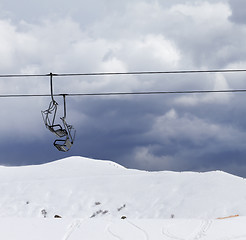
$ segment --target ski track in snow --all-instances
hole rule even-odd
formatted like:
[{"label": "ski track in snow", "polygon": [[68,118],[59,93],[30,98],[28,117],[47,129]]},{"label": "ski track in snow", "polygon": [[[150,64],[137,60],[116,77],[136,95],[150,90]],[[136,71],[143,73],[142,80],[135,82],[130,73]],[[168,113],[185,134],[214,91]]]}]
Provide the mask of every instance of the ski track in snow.
[{"label": "ski track in snow", "polygon": [[[200,224],[197,224],[196,228],[191,220],[187,220],[182,223],[176,222],[171,223],[163,227],[162,230],[163,239],[168,240],[198,240],[204,237],[207,239],[206,233],[207,233],[213,223],[213,220],[200,220]],[[147,231],[142,228],[132,221],[128,220],[123,220],[120,229],[117,229],[117,223],[110,221],[110,222],[105,229],[114,239],[119,240],[127,240],[131,239],[146,240],[152,239]],[[78,219],[69,224],[66,232],[62,240],[69,240],[77,229],[81,227],[82,220]],[[212,239],[216,240],[246,240],[246,235],[230,235],[232,236],[220,237],[216,237]],[[179,236],[174,233],[178,231],[183,224],[183,227],[189,226],[194,226],[194,229],[189,232],[188,230],[186,234],[182,234]],[[132,227],[127,227],[128,224]],[[80,236],[83,237],[85,236]]]},{"label": "ski track in snow", "polygon": [[147,232],[146,231],[135,224],[128,220],[127,221],[128,223],[136,228],[141,231],[144,235],[146,240],[149,240],[149,237]]},{"label": "ski track in snow", "polygon": [[200,229],[199,227],[197,234],[192,238],[195,240],[199,239],[205,236],[206,236],[206,232],[208,231],[212,224],[212,220],[202,220],[201,225]]},{"label": "ski track in snow", "polygon": [[110,226],[112,226],[112,222],[110,225],[108,225],[107,229],[108,233],[114,237],[119,240],[122,240],[122,238],[111,231]]},{"label": "ski track in snow", "polygon": [[245,240],[246,239],[246,235],[243,235],[239,236],[235,236],[227,237],[216,239],[217,240]]},{"label": "ski track in snow", "polygon": [[[143,238],[137,238],[140,239],[145,240],[149,240],[149,236],[147,232],[145,230],[138,226],[134,223],[128,220],[126,220],[123,222],[127,223],[136,229],[141,233],[142,236],[143,234]],[[123,238],[122,238],[111,230],[111,228],[113,224],[112,222],[107,228],[108,233],[109,233],[114,237],[119,240],[123,240]],[[131,234],[131,232],[129,230],[128,228],[129,234]]]},{"label": "ski track in snow", "polygon": [[81,226],[82,221],[78,219],[77,219],[73,221],[69,226],[67,231],[64,236],[62,240],[68,240],[75,230]]},{"label": "ski track in snow", "polygon": [[200,239],[206,235],[206,233],[210,227],[212,223],[212,220],[202,220],[200,226],[190,233],[189,236],[185,237],[181,237],[174,235],[176,234],[171,233],[169,229],[173,226],[175,226],[175,224],[170,224],[165,227],[162,228],[162,234],[169,239],[182,240],[196,240]]}]

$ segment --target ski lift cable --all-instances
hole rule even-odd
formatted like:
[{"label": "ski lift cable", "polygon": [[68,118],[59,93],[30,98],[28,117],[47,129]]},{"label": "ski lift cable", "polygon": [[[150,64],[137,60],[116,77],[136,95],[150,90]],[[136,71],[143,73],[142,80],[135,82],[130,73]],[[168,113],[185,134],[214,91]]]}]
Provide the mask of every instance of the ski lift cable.
[{"label": "ski lift cable", "polygon": [[183,74],[202,73],[221,73],[240,72],[246,72],[246,69],[217,69],[212,70],[186,70],[168,71],[141,71],[123,72],[107,72],[89,73],[64,73],[56,74],[54,75],[60,77],[79,76],[94,76],[113,75],[140,75],[159,74]]},{"label": "ski lift cable", "polygon": [[[186,70],[166,71],[141,71],[121,72],[101,72],[81,73],[52,73],[52,76],[59,77],[82,76],[93,76],[114,75],[138,75],[159,74],[182,74],[203,73],[229,73],[242,72],[246,72],[246,69],[213,69],[211,70]],[[51,76],[51,72],[47,74],[0,74],[0,78],[13,78],[32,77],[46,77]]]},{"label": "ski lift cable", "polygon": [[[172,94],[198,94],[219,93],[241,93],[246,92],[246,89],[226,89],[224,90],[194,90],[174,91],[153,91],[133,92],[109,92],[89,93],[68,93],[64,94],[64,93],[53,94],[53,97],[60,97],[64,95],[71,97],[82,96],[107,96],[128,95],[151,95]],[[40,97],[49,97],[52,95],[48,94],[0,94],[0,98],[11,98]]]}]

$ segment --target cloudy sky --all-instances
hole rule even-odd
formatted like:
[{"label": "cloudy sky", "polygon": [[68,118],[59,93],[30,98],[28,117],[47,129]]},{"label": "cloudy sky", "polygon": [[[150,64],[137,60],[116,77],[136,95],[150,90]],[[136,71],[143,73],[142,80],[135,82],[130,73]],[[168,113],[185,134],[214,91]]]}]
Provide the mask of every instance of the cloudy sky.
[{"label": "cloudy sky", "polygon": [[[30,74],[69,73],[151,71],[230,69],[246,69],[246,2],[242,0],[130,0],[123,1],[113,0],[69,0],[18,1],[0,0],[0,74]],[[67,97],[67,121],[77,129],[75,144],[68,153],[58,152],[53,146],[54,136],[45,128],[40,111],[46,109],[51,99],[47,97],[25,98],[0,98],[1,116],[0,165],[18,165],[43,163],[74,155],[111,160],[128,167],[149,170],[200,171],[221,170],[246,177],[246,93],[214,93],[212,94],[190,94],[134,96],[99,96]],[[54,93],[89,93],[112,92],[200,90],[246,89],[246,73],[207,73],[205,74],[182,74],[95,76],[54,77]],[[49,77],[33,77],[31,78],[0,78],[0,94],[49,94]],[[56,97],[59,106],[58,121],[62,113],[62,97]]]}]

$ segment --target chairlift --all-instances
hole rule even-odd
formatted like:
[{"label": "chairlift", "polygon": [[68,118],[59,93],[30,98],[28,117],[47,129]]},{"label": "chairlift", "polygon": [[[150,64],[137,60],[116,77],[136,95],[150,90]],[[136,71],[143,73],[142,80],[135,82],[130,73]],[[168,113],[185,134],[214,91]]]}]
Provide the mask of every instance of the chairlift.
[{"label": "chairlift", "polygon": [[64,116],[60,118],[62,121],[64,127],[63,127],[59,124],[55,123],[58,104],[54,99],[53,93],[52,78],[52,73],[50,73],[50,77],[51,97],[51,101],[47,110],[41,111],[42,115],[46,128],[47,128],[58,137],[64,139],[59,139],[55,140],[54,145],[59,151],[64,151],[64,152],[68,151],[71,147],[74,141],[75,136],[75,132],[74,128],[70,125],[66,123],[66,103],[65,99],[66,95],[64,94],[63,93],[64,107]]},{"label": "chairlift", "polygon": [[[66,152],[70,149],[73,144],[73,143],[75,136],[75,131],[72,126],[71,127],[69,134],[63,139],[56,139],[53,144],[54,144],[55,147],[60,151]],[[74,130],[74,132],[73,137],[71,134],[71,130]]]},{"label": "chairlift", "polygon": [[55,124],[55,122],[57,110],[58,103],[54,100],[52,100],[49,105],[48,109],[47,110],[41,111],[46,128],[47,128],[58,137],[63,137],[67,135],[67,133],[65,129],[64,130],[60,124]]},{"label": "chairlift", "polygon": [[65,130],[67,134],[66,135],[63,139],[58,139],[54,141],[54,146],[60,151],[61,151],[65,152],[69,150],[73,144],[75,137],[76,130],[74,129],[72,125],[67,124],[66,119],[66,103],[65,99],[66,95],[64,94],[63,93],[64,107],[64,115],[61,119],[63,123],[64,129]]},{"label": "chairlift", "polygon": [[58,137],[63,137],[67,135],[67,133],[65,129],[64,130],[60,124],[55,124],[56,115],[57,111],[58,103],[54,100],[53,91],[52,77],[52,73],[50,73],[50,79],[51,97],[51,101],[47,110],[41,111],[44,122],[46,127],[53,133]]}]

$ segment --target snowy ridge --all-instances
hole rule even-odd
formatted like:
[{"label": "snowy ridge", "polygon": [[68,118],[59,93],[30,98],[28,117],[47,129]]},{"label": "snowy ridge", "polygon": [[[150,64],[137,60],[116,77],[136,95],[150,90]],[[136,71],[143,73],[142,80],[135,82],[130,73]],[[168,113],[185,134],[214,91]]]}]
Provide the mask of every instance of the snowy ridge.
[{"label": "snowy ridge", "polygon": [[203,173],[183,172],[150,172],[127,169],[113,162],[96,160],[79,157],[72,157],[46,164],[36,166],[14,167],[0,167],[0,189],[1,193],[0,204],[0,217],[44,217],[44,209],[48,218],[53,218],[56,214],[63,217],[82,218],[108,218],[126,216],[130,218],[141,218],[168,219],[172,217],[179,218],[215,218],[235,215],[246,216],[246,180],[220,171]]},{"label": "snowy ridge", "polygon": [[68,178],[72,178],[81,177],[92,175],[111,174],[118,174],[117,170],[120,171],[124,171],[124,167],[116,163],[110,161],[106,161],[94,160],[82,157],[69,157],[67,158],[48,163],[40,165],[36,165],[15,167],[10,167],[0,166],[0,181],[16,181],[40,179]]}]

